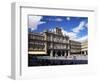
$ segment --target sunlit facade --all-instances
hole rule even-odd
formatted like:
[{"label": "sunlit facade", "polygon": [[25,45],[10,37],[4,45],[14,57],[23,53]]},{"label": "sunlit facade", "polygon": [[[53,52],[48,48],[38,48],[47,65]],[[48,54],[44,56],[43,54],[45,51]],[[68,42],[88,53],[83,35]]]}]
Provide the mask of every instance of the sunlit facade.
[{"label": "sunlit facade", "polygon": [[71,39],[69,43],[70,45],[70,54],[81,54],[81,42],[76,41],[72,40]]},{"label": "sunlit facade", "polygon": [[83,43],[82,41],[81,48],[81,54],[87,55],[88,53],[88,41],[86,39]]},{"label": "sunlit facade", "polygon": [[75,54],[87,54],[87,42],[83,42],[83,43],[76,41],[70,40],[70,37],[69,37],[65,35],[63,35],[62,30],[59,28],[57,28],[53,31],[45,30],[44,32],[40,33],[33,33],[33,32],[28,34],[28,54],[35,55],[41,55],[53,57],[61,56],[65,56],[65,57]]}]

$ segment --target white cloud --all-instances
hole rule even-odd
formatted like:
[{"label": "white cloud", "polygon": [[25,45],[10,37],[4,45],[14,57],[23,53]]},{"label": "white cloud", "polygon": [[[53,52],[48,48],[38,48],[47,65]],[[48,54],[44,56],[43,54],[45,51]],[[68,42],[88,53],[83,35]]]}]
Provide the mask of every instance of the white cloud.
[{"label": "white cloud", "polygon": [[77,33],[75,32],[68,32],[63,29],[62,28],[62,32],[65,36],[66,35],[70,37],[70,40],[79,41],[80,42],[84,41],[88,39],[88,36],[87,35],[82,37],[78,37]]},{"label": "white cloud", "polygon": [[78,33],[81,31],[79,30],[83,30],[86,24],[86,22],[85,21],[81,21],[79,25],[73,29],[72,30],[73,32]]},{"label": "white cloud", "polygon": [[70,17],[65,18],[69,21],[70,21]]},{"label": "white cloud", "polygon": [[[66,35],[70,37],[70,40],[73,40],[81,42],[87,39],[89,37],[87,35],[82,37],[79,37],[78,34],[82,29],[83,31],[83,29],[88,27],[88,23],[85,21],[81,21],[78,26],[71,30],[73,31],[69,32],[65,30],[62,28],[61,27],[63,35]],[[50,29],[50,31],[54,32],[56,30],[54,29]],[[70,18],[67,19],[70,20]]]},{"label": "white cloud", "polygon": [[77,38],[77,34],[73,32],[69,32],[65,31],[62,27],[62,31],[63,35],[65,35],[69,36],[71,40],[73,40]]},{"label": "white cloud", "polygon": [[68,32],[68,36],[69,36],[71,40],[73,40],[77,38],[77,34],[72,32]]},{"label": "white cloud", "polygon": [[56,18],[55,21],[62,21],[62,19],[60,18]]},{"label": "white cloud", "polygon": [[[78,37],[78,36],[76,32],[69,32],[65,30],[62,28],[61,27],[63,35],[69,36],[70,38],[70,40],[78,41],[81,42],[87,39],[89,37],[87,35],[82,37]],[[55,32],[55,27],[54,29],[50,29],[50,31]]]},{"label": "white cloud", "polygon": [[76,36],[73,40],[81,42],[89,38],[88,37],[87,35],[82,37],[79,37],[77,36],[79,32],[85,28],[88,28],[88,23],[85,22],[87,21],[81,21],[79,25],[73,29],[72,28],[73,33],[75,33],[77,37]]},{"label": "white cloud", "polygon": [[80,38],[74,40],[81,42],[82,42],[88,39],[88,36],[87,35]]},{"label": "white cloud", "polygon": [[38,25],[41,24],[46,23],[44,22],[39,21],[42,19],[42,16],[29,16],[29,28],[31,28],[31,30],[36,30]]}]

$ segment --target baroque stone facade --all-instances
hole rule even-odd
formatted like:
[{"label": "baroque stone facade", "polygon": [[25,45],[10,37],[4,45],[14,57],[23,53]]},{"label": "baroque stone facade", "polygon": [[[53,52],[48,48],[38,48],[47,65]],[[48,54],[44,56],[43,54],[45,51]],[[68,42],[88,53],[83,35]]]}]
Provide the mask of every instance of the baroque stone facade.
[{"label": "baroque stone facade", "polygon": [[88,53],[88,41],[86,39],[83,43],[82,41],[81,48],[81,54],[87,55]]},{"label": "baroque stone facade", "polygon": [[[79,54],[83,53],[84,54],[83,52],[84,50],[82,46],[83,46],[83,43],[81,43],[76,41],[70,40],[70,37],[65,35],[63,35],[62,30],[60,28],[56,28],[54,31],[50,31],[46,30],[44,32],[40,33],[28,33],[28,54],[37,55],[46,55],[51,57],[64,56],[66,57],[73,54]],[[86,50],[87,52],[87,49]]]}]

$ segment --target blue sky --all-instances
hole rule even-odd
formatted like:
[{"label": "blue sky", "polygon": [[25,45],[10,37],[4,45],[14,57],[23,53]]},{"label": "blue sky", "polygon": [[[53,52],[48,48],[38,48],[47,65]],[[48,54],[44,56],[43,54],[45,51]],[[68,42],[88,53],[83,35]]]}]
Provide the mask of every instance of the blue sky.
[{"label": "blue sky", "polygon": [[50,30],[52,30],[56,28],[57,27],[61,28],[64,35],[67,35],[71,38],[69,39],[80,41],[87,39],[88,33],[88,18],[86,17],[78,17],[64,16],[38,16],[30,15],[32,16],[28,16],[28,22],[29,20],[28,25],[28,31],[37,32],[42,32],[47,29]]}]

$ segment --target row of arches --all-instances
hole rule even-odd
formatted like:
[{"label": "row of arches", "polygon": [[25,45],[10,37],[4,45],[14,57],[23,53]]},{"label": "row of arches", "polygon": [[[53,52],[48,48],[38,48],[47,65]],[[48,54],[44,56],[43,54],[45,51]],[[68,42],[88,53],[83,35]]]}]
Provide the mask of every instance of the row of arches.
[{"label": "row of arches", "polygon": [[67,50],[68,51],[64,50],[48,50],[47,53],[48,55],[53,57],[58,56],[68,56],[69,55],[69,51]]}]

